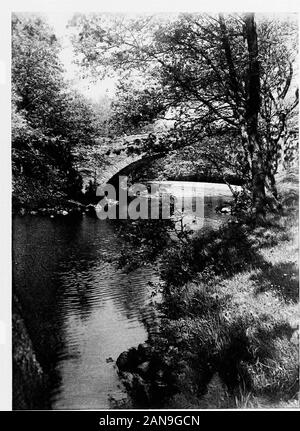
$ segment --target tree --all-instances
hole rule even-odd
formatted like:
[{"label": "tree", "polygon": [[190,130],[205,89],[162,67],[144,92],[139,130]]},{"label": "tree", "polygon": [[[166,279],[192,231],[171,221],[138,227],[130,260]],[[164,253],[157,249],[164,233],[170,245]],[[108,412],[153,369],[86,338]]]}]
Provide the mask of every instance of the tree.
[{"label": "tree", "polygon": [[[272,196],[272,209],[278,204],[275,180],[281,144],[298,102],[298,93],[295,88],[293,66],[295,61],[297,38],[296,23],[292,20],[268,19],[262,16],[255,19],[254,14],[228,15],[185,14],[169,18],[145,16],[140,17],[97,15],[88,16],[78,15],[74,17],[73,22],[77,29],[73,42],[82,66],[87,68],[95,75],[101,76],[111,70],[117,71],[123,79],[128,73],[144,75],[144,80],[155,81],[163,104],[158,111],[157,115],[167,114],[174,122],[166,141],[173,140],[175,146],[204,142],[209,155],[209,140],[213,137],[219,140],[221,146],[231,140],[232,159],[243,174],[246,187],[251,194],[252,206],[257,220],[263,220],[267,205],[266,192]],[[147,101],[149,108],[155,99],[151,91]],[[144,92],[140,93],[139,102],[143,99]]]},{"label": "tree", "polygon": [[40,189],[40,194],[45,193],[45,188],[49,189],[50,195],[57,196],[64,194],[74,196],[79,196],[81,192],[82,182],[74,164],[74,148],[84,145],[94,144],[99,132],[97,115],[91,103],[82,96],[70,88],[64,79],[63,69],[59,59],[60,46],[50,27],[38,16],[23,14],[13,15],[12,20],[12,151],[14,183],[18,194],[28,179],[32,191]]},{"label": "tree", "polygon": [[146,80],[141,77],[129,77],[125,80],[120,80],[117,86],[116,96],[112,103],[111,119],[110,123],[113,127],[116,133],[128,132],[131,133],[136,131],[141,132],[143,129],[148,130],[151,123],[156,119],[158,115],[166,111],[166,105],[163,99],[163,92],[160,86],[153,80],[150,82],[148,76]]}]

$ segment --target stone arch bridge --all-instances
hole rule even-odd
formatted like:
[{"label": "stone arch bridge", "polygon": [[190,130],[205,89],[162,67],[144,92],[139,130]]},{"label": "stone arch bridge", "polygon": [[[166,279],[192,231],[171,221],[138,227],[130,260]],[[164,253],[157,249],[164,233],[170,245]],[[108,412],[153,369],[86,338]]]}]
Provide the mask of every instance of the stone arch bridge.
[{"label": "stone arch bridge", "polygon": [[78,161],[76,166],[78,171],[81,175],[83,180],[83,193],[87,190],[90,185],[97,186],[103,186],[109,182],[115,182],[119,175],[127,175],[130,170],[142,166],[146,163],[164,156],[165,152],[145,152],[142,147],[142,140],[149,135],[140,135],[128,136],[108,145],[102,145],[91,147],[90,149],[84,148],[73,154]]}]

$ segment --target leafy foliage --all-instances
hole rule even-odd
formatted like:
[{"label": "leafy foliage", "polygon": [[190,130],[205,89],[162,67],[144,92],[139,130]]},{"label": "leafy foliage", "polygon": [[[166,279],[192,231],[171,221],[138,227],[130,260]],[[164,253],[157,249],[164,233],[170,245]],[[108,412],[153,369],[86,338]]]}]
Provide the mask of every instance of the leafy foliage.
[{"label": "leafy foliage", "polygon": [[58,198],[64,195],[79,196],[81,192],[81,179],[76,171],[72,152],[75,147],[94,143],[98,129],[96,115],[91,104],[80,95],[69,89],[64,81],[63,70],[59,60],[59,43],[49,27],[41,18],[19,14],[12,17],[12,150],[14,185],[14,202],[22,205],[34,200],[36,206],[40,202],[43,194],[48,197]]},{"label": "leafy foliage", "polygon": [[[231,163],[242,177],[251,195],[251,204],[258,220],[264,217],[266,206],[271,202],[265,198],[269,192],[276,204],[278,199],[275,181],[279,161],[286,147],[291,141],[291,130],[298,98],[294,75],[297,31],[295,20],[290,17],[286,20],[270,19],[260,16],[255,20],[253,14],[229,15],[184,14],[168,17],[142,15],[138,17],[130,16],[92,14],[88,16],[76,15],[72,23],[78,29],[73,41],[80,65],[95,74],[104,74],[119,71],[122,82],[116,111],[123,128],[125,124],[134,128],[163,116],[170,124],[169,131],[162,139],[166,144],[166,150],[201,143],[206,156],[213,160],[221,171]],[[138,89],[133,87],[130,80],[132,76],[142,76],[143,85]],[[286,158],[293,156],[287,151]]]}]

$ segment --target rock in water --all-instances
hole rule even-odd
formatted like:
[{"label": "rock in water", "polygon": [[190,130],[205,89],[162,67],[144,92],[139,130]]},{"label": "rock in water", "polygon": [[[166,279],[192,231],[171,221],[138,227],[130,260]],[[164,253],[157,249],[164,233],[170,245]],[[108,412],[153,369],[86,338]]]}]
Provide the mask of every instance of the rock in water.
[{"label": "rock in water", "polygon": [[131,391],[133,387],[133,374],[129,372],[125,371],[124,371],[120,373],[120,377],[125,387],[128,391]]},{"label": "rock in water", "polygon": [[139,344],[137,349],[140,358],[140,362],[144,362],[149,360],[151,357],[151,347],[146,343],[141,343],[143,344]]},{"label": "rock in water", "polygon": [[132,391],[134,395],[134,397],[142,407],[146,407],[147,405],[148,407],[151,402],[150,389],[150,384],[147,384],[140,375],[136,374],[133,374],[133,384]]},{"label": "rock in water", "polygon": [[122,371],[130,371],[134,369],[135,369],[139,362],[139,356],[138,352],[136,348],[132,348],[127,351],[121,353],[119,357],[117,359],[116,364],[119,370]]},{"label": "rock in water", "polygon": [[146,361],[137,366],[136,371],[137,369],[138,374],[142,376],[143,377],[147,377],[147,376],[149,373],[150,365],[150,361]]}]

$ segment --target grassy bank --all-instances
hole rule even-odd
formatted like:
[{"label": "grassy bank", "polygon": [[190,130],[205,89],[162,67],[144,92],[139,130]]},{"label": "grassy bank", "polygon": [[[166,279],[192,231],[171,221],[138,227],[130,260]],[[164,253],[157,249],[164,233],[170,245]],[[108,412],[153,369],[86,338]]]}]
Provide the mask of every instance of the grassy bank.
[{"label": "grassy bank", "polygon": [[240,222],[225,224],[217,232],[201,233],[184,243],[164,252],[161,274],[164,281],[165,300],[162,306],[163,316],[159,333],[150,339],[157,356],[163,359],[165,380],[170,388],[170,395],[164,407],[175,408],[229,408],[296,407],[298,402],[299,363],[298,324],[299,314],[298,265],[298,177],[294,173],[278,178],[278,188],[284,206],[280,214],[270,215],[263,227],[252,228]]}]

